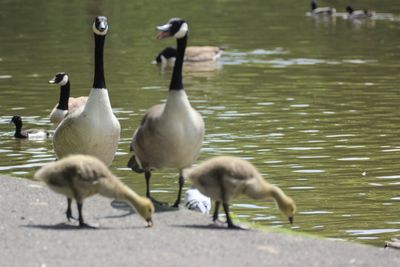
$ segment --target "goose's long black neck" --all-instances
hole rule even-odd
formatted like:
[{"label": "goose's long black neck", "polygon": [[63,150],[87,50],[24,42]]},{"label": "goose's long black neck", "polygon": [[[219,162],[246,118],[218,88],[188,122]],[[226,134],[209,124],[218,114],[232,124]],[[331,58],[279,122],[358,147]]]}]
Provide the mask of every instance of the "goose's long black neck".
[{"label": "goose's long black neck", "polygon": [[70,93],[70,83],[69,81],[64,85],[60,86],[60,93],[59,102],[57,108],[57,109],[64,110],[68,110],[68,104]]},{"label": "goose's long black neck", "polygon": [[15,132],[14,137],[19,138],[26,138],[27,136],[27,135],[22,133],[22,123],[20,124],[16,124],[16,126],[15,124],[16,128]]},{"label": "goose's long black neck", "polygon": [[174,67],[171,81],[170,86],[170,90],[180,90],[184,89],[182,79],[182,69],[183,65],[184,57],[187,41],[187,34],[184,38],[177,39],[177,53]]},{"label": "goose's long black neck", "polygon": [[93,88],[99,89],[106,88],[105,78],[104,75],[103,54],[104,48],[105,36],[95,35],[95,62],[94,77]]}]

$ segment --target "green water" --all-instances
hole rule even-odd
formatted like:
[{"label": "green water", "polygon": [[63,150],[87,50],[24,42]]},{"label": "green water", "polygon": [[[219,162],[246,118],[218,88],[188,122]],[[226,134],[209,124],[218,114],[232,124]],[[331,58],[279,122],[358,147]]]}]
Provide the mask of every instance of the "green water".
[{"label": "green water", "polygon": [[[89,95],[93,77],[93,38],[90,25],[97,14],[107,14],[110,26],[105,48],[105,72],[112,105],[122,127],[119,149],[111,170],[138,192],[144,194],[144,178],[126,168],[131,137],[146,109],[166,98],[171,69],[162,70],[152,63],[157,52],[167,45],[175,45],[174,40],[156,41],[154,27],[177,15],[188,20],[190,29],[189,45],[221,45],[227,50],[217,65],[205,66],[185,66],[184,84],[193,106],[201,112],[206,122],[206,137],[199,161],[215,155],[236,155],[250,160],[270,182],[278,185],[294,198],[299,210],[293,227],[294,231],[307,232],[331,238],[353,241],[381,246],[385,240],[400,235],[400,138],[400,94],[400,1],[353,1],[355,7],[376,9],[380,15],[375,21],[355,23],[337,17],[335,21],[314,20],[307,15],[309,1],[222,0],[186,1],[62,1],[0,1],[0,140],[0,173],[29,178],[38,167],[54,159],[51,140],[39,141],[20,141],[13,138],[13,127],[8,123],[12,115],[21,114],[27,127],[52,129],[47,116],[58,100],[58,87],[46,83],[59,70],[70,74],[72,96]],[[234,202],[232,209],[238,219],[275,227],[290,228],[272,202],[256,202],[242,197]],[[177,193],[177,175],[175,170],[154,171],[152,187],[155,197],[172,203]],[[321,6],[331,4],[342,12],[348,1],[321,1]]]}]

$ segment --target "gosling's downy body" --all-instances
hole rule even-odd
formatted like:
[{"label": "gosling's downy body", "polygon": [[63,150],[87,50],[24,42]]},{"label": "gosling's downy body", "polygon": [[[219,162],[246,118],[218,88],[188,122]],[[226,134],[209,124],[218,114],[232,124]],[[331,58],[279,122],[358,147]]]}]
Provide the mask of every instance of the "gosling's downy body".
[{"label": "gosling's downy body", "polygon": [[[184,62],[199,62],[216,61],[222,54],[224,49],[216,46],[188,46],[185,51],[184,58]],[[173,66],[175,62],[177,53],[176,49],[172,47],[168,47],[164,49],[157,55],[156,60],[157,63],[163,66]]]},{"label": "gosling's downy body", "polygon": [[10,122],[14,124],[15,126],[15,130],[14,137],[20,139],[45,139],[50,136],[49,132],[46,131],[42,129],[32,129],[22,130],[23,123],[21,117],[17,115],[13,116]]},{"label": "gosling's downy body", "polygon": [[75,98],[70,96],[70,82],[68,74],[64,72],[59,72],[48,82],[51,84],[56,84],[60,85],[60,91],[59,102],[55,106],[51,112],[49,116],[51,122],[56,126],[64,119],[68,112],[73,112],[86,104],[87,100],[87,96],[83,96]]},{"label": "gosling's downy body", "polygon": [[290,223],[292,223],[294,214],[296,210],[295,202],[289,197],[278,187],[270,184],[262,177],[254,166],[249,162],[236,157],[226,156],[220,156],[208,160],[190,169],[185,170],[184,174],[200,192],[212,198],[215,202],[215,211],[213,217],[214,222],[218,219],[218,213],[221,202],[225,210],[228,226],[230,228],[241,228],[232,223],[229,213],[229,202],[239,195],[243,194],[251,198],[259,200],[271,197],[275,200],[280,211],[288,217]]},{"label": "gosling's downy body", "polygon": [[156,105],[150,108],[143,118],[140,125],[134,133],[130,147],[133,154],[128,163],[128,167],[131,167],[135,171],[140,173],[144,172],[146,181],[146,196],[156,202],[151,196],[150,191],[150,183],[151,173],[152,169],[173,168],[179,169],[179,188],[177,198],[173,206],[178,207],[180,203],[184,179],[182,175],[182,170],[190,166],[196,160],[201,148],[204,136],[204,122],[200,114],[191,106],[183,86],[182,79],[182,66],[188,35],[188,25],[184,20],[173,18],[165,25],[156,28],[159,32],[158,39],[174,36],[177,40],[177,58],[174,67],[167,100],[165,104]]},{"label": "gosling's downy body", "polygon": [[148,222],[148,226],[152,226],[152,215],[154,212],[154,207],[150,200],[137,194],[124,184],[116,177],[112,174],[104,163],[95,157],[86,155],[70,155],[58,161],[50,163],[44,166],[35,173],[34,178],[43,181],[54,191],[67,197],[68,203],[66,214],[69,221],[72,218],[71,205],[72,198],[76,200],[79,214],[79,225],[83,227],[88,226],[84,221],[82,214],[82,207],[84,199],[96,194],[126,202],[130,205]]},{"label": "gosling's downy body", "polygon": [[116,117],[113,113],[104,77],[103,54],[105,38],[108,29],[107,18],[103,16],[97,16],[93,25],[93,29],[95,42],[95,61],[93,89],[91,91],[85,105],[72,112],[68,113],[68,116],[60,123],[55,132],[53,140],[54,150],[58,159],[73,154],[85,154],[94,156],[102,160],[107,166],[111,165],[117,150],[120,134],[120,124]]}]

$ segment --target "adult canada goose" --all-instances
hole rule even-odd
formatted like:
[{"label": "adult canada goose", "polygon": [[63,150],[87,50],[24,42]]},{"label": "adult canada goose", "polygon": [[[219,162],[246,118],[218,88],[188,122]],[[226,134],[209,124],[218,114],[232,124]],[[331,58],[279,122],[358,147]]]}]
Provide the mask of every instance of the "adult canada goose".
[{"label": "adult canada goose", "polygon": [[180,203],[182,190],[184,183],[184,178],[182,174],[183,169],[190,166],[196,160],[203,142],[204,134],[204,122],[201,116],[196,110],[192,108],[185,92],[182,81],[182,68],[185,50],[188,37],[188,25],[186,21],[178,18],[171,18],[167,24],[157,27],[158,32],[157,39],[161,39],[173,36],[177,39],[177,56],[173,71],[167,100],[165,104],[159,104],[154,106],[149,109],[143,118],[140,125],[134,133],[130,148],[133,154],[128,163],[128,167],[131,167],[135,171],[140,173],[144,172],[146,183],[146,196],[154,201],[151,197],[150,190],[150,185],[151,171],[154,169],[171,168],[175,168],[179,170],[179,188],[177,198],[173,206],[178,207]]},{"label": "adult canada goose", "polygon": [[[191,62],[197,62],[214,61],[218,59],[222,55],[223,49],[219,47],[215,46],[188,46],[185,51],[184,61]],[[164,65],[173,66],[175,62],[176,58],[177,50],[172,47],[167,47],[158,54],[156,58],[156,63]]]},{"label": "adult canada goose", "polygon": [[66,215],[68,220],[73,219],[71,208],[72,198],[76,201],[79,214],[79,225],[82,227],[88,226],[84,221],[82,213],[83,200],[93,195],[98,194],[110,198],[116,199],[127,202],[130,205],[147,221],[148,226],[152,226],[152,215],[154,212],[154,207],[150,200],[137,194],[124,184],[108,170],[107,166],[101,161],[93,156],[83,155],[71,155],[57,161],[45,165],[34,174],[35,179],[44,181],[52,190],[60,194],[67,196],[68,204]]},{"label": "adult canada goose", "polygon": [[335,14],[336,13],[336,9],[331,7],[318,7],[317,4],[317,0],[312,0],[311,3],[311,14],[317,16],[330,16]]},{"label": "adult canada goose", "polygon": [[10,123],[14,123],[15,127],[15,131],[14,136],[15,138],[24,139],[44,139],[48,137],[49,137],[49,133],[47,131],[40,129],[34,129],[22,130],[22,126],[23,126],[22,120],[20,116],[14,115],[16,116],[13,116],[10,122]]},{"label": "adult canada goose", "polygon": [[58,159],[59,159],[71,154],[86,154],[94,156],[100,159],[107,165],[111,165],[116,152],[120,136],[120,125],[112,110],[108,93],[105,82],[103,64],[103,55],[105,36],[108,29],[107,18],[103,16],[97,16],[93,25],[93,29],[95,42],[95,62],[93,87],[88,97],[86,105],[72,112],[60,123],[55,132],[53,140],[54,150]]},{"label": "adult canada goose", "polygon": [[254,166],[249,162],[236,157],[228,156],[220,156],[208,160],[190,169],[185,170],[184,175],[191,180],[193,184],[199,191],[215,200],[215,211],[213,217],[213,222],[218,220],[219,207],[222,203],[226,215],[228,228],[241,228],[232,222],[229,213],[229,202],[238,195],[243,194],[254,199],[263,199],[267,197],[272,197],[276,202],[278,207],[288,218],[290,223],[293,223],[293,217],[296,210],[295,202],[282,191],[279,187],[272,185],[265,181]]},{"label": "adult canada goose", "polygon": [[70,96],[70,82],[68,74],[64,72],[59,72],[48,82],[51,84],[60,84],[60,92],[59,101],[53,109],[50,114],[50,121],[56,126],[62,121],[68,112],[72,112],[77,109],[86,104],[87,98],[83,96],[76,98]]},{"label": "adult canada goose", "polygon": [[374,11],[362,10],[354,10],[349,4],[346,8],[347,14],[347,19],[360,19],[371,18],[376,15]]}]

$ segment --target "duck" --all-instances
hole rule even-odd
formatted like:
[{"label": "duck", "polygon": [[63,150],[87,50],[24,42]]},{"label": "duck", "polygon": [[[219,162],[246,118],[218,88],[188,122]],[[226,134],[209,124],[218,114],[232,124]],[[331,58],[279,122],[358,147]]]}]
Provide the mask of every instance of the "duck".
[{"label": "duck", "polygon": [[85,105],[74,111],[68,113],[68,116],[63,119],[56,129],[53,138],[53,145],[56,156],[59,159],[71,154],[85,154],[97,157],[104,162],[107,166],[111,165],[118,147],[121,129],[119,121],[113,113],[108,92],[105,81],[103,63],[103,56],[105,37],[108,30],[107,18],[104,16],[97,16],[92,27],[94,33],[95,47],[95,59],[93,88],[91,90]]},{"label": "duck", "polygon": [[23,123],[22,120],[21,116],[17,115],[14,115],[11,120],[10,123],[14,123],[15,127],[15,130],[14,137],[18,139],[45,139],[49,137],[50,133],[44,130],[40,129],[32,129],[22,130]]},{"label": "duck", "polygon": [[139,195],[127,186],[115,176],[114,176],[103,162],[97,158],[89,155],[81,155],[80,154],[67,156],[62,159],[45,165],[35,172],[34,177],[35,180],[43,181],[51,190],[67,197],[67,207],[66,216],[69,222],[73,217],[71,207],[72,199],[76,201],[79,216],[78,219],[80,227],[93,227],[85,222],[82,214],[83,200],[96,194],[106,197],[126,202],[147,222],[147,226],[150,227],[153,225],[152,216],[154,212],[154,206],[150,200]]},{"label": "duck", "polygon": [[318,7],[317,4],[317,0],[312,0],[311,3],[311,15],[318,16],[330,16],[335,15],[336,11],[336,9],[331,7]]},{"label": "duck", "polygon": [[347,15],[347,19],[351,20],[354,19],[362,19],[371,18],[375,16],[375,11],[363,10],[355,10],[351,7],[353,6],[347,5],[349,6],[346,6]]},{"label": "duck", "polygon": [[194,187],[198,189],[203,194],[215,200],[215,208],[213,216],[213,221],[218,222],[219,210],[221,202],[225,212],[228,228],[237,229],[242,229],[242,227],[233,223],[229,213],[229,203],[236,197],[242,194],[253,199],[260,200],[268,197],[272,197],[280,210],[288,219],[291,225],[293,222],[294,215],[296,211],[296,206],[294,200],[288,196],[278,187],[267,182],[250,162],[234,156],[218,156],[207,160],[194,167],[186,169],[184,173],[185,177],[191,181]]},{"label": "duck", "polygon": [[151,199],[154,203],[163,204],[152,197],[150,193],[150,185],[151,173],[154,169],[173,168],[177,169],[179,173],[179,185],[177,198],[172,207],[178,207],[181,201],[182,189],[184,184],[183,169],[189,167],[197,158],[203,143],[205,128],[203,119],[199,112],[192,107],[183,86],[182,79],[182,68],[189,30],[187,22],[180,18],[171,18],[166,25],[156,27],[158,31],[157,38],[158,40],[170,37],[176,38],[177,42],[177,52],[176,61],[174,66],[167,99],[165,103],[159,104],[151,107],[144,116],[139,126],[134,132],[130,146],[130,150],[132,154],[128,162],[127,166],[137,173],[144,173],[146,184],[146,196]]},{"label": "duck", "polygon": [[[188,46],[185,51],[184,62],[200,62],[215,61],[220,58],[224,50],[223,48],[215,46]],[[157,55],[156,60],[157,64],[161,64],[163,66],[173,66],[175,62],[176,58],[177,50],[172,47],[166,47]]]},{"label": "duck", "polygon": [[75,98],[70,96],[70,84],[69,75],[65,72],[59,72],[47,83],[52,84],[56,84],[60,85],[60,92],[59,101],[52,110],[49,116],[51,122],[56,126],[64,119],[68,112],[72,112],[77,109],[85,105],[87,101],[87,97],[83,96]]}]

